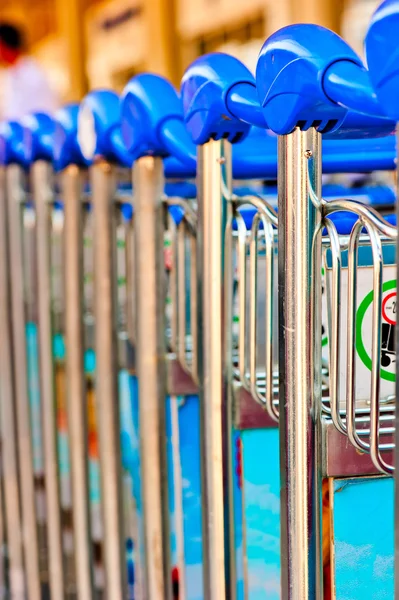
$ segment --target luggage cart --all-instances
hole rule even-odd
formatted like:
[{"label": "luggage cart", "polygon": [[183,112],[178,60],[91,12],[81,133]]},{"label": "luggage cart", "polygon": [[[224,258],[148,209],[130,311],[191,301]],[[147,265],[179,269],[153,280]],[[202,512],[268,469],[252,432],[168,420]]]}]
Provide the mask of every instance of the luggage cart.
[{"label": "luggage cart", "polygon": [[[383,239],[388,246],[397,238],[397,230],[373,211],[352,201],[322,202],[320,193],[317,162],[321,159],[320,132],[332,131],[343,122],[343,131],[348,117],[344,106],[377,115],[381,108],[376,105],[367,73],[358,60],[337,36],[320,27],[296,26],[277,31],[264,45],[257,68],[257,83],[261,98],[265,98],[264,113],[269,126],[280,135],[279,162],[281,167],[280,188],[283,211],[278,213],[283,235],[279,240],[280,273],[284,273],[284,284],[278,300],[285,303],[280,326],[286,329],[280,361],[280,369],[286,367],[280,385],[280,407],[285,410],[286,425],[280,428],[283,452],[282,472],[283,480],[282,523],[287,523],[287,532],[282,528],[282,551],[289,558],[282,566],[283,597],[322,597],[320,498],[320,477],[325,476],[350,475],[391,471],[386,452],[393,446],[382,437],[392,432],[389,422],[392,417],[392,404],[383,405],[380,395],[381,309],[383,276],[389,269],[382,266],[389,261],[383,252]],[[308,346],[302,336],[312,334],[312,326],[319,321],[321,313],[320,301],[322,244],[321,240],[322,218],[326,220],[332,253],[346,241],[338,236],[331,242],[332,228],[328,216],[338,210],[349,210],[360,218],[350,230],[347,260],[348,296],[347,388],[345,406],[337,404],[337,391],[340,381],[337,371],[340,363],[332,354],[340,346],[339,303],[337,288],[330,291],[335,303],[329,306],[329,400],[322,399],[320,381],[321,365],[319,339],[315,342],[305,362],[299,361],[299,347],[303,353]],[[357,353],[355,324],[360,323],[355,291],[370,270],[361,272],[361,247],[357,261],[358,238],[364,227],[368,230],[367,244],[373,253],[362,257],[371,268],[372,338],[370,353],[371,382],[364,398],[371,405],[366,409],[357,390],[358,382],[354,368]],[[286,94],[297,94],[298,102],[280,118],[282,111],[276,107]],[[285,87],[287,69],[296,69],[298,88]],[[371,461],[352,452],[354,459],[350,461],[351,443],[363,452],[370,452]],[[338,555],[339,543],[335,548],[335,572],[345,557]],[[392,582],[388,576],[380,593],[390,593]],[[306,475],[298,477],[300,464],[311,475],[306,489]],[[361,90],[356,99],[348,91],[353,83]],[[296,238],[293,216],[303,221]],[[354,592],[365,595],[382,584],[380,580],[376,586]],[[344,582],[335,580],[335,592],[342,595],[345,588],[338,588]],[[304,94],[305,71],[300,71],[305,64],[308,69],[307,90]],[[335,263],[336,270],[346,266],[341,256]],[[327,409],[334,424],[332,429],[323,413]],[[352,576],[357,580],[354,569],[361,569],[360,561],[352,565]],[[303,561],[310,551],[314,552],[306,568]],[[294,375],[299,386],[295,392],[290,376]],[[376,532],[368,529],[372,548]],[[378,492],[384,494],[387,481],[383,480]],[[387,554],[391,551],[389,537],[385,537]],[[328,288],[332,288],[330,272],[326,274]],[[315,444],[308,456],[309,442],[313,438]],[[303,546],[311,539],[311,544],[302,555]],[[341,437],[332,439],[336,430],[341,431]],[[334,269],[329,261],[327,252],[326,268]],[[311,320],[306,324],[304,320],[306,312]],[[391,528],[385,524],[382,536]],[[310,438],[305,437],[306,422]],[[299,508],[304,511],[298,520]],[[336,499],[338,486],[332,495]],[[370,585],[370,570],[366,581]],[[386,120],[388,129],[393,125]],[[305,312],[306,302],[311,302]],[[319,454],[323,447],[324,457]],[[307,447],[302,445],[308,439]]]},{"label": "luggage cart", "polygon": [[[393,129],[393,122],[350,113],[342,106],[378,114],[362,64],[341,40],[323,28],[294,27],[275,34],[265,45],[258,65],[257,88],[268,100],[260,107],[253,77],[239,62],[223,54],[197,60],[186,73],[182,87],[184,120],[176,92],[165,80],[149,75],[135,77],[124,92],[121,115],[119,98],[111,92],[90,93],[81,106],[59,114],[56,121],[37,114],[23,124],[7,124],[1,134],[6,143],[1,172],[4,239],[0,273],[4,286],[0,302],[6,342],[1,364],[2,412],[5,523],[10,555],[10,587],[16,597],[25,597],[24,560],[29,597],[39,597],[47,583],[39,562],[41,543],[33,497],[37,473],[33,456],[29,370],[25,325],[32,301],[37,299],[38,319],[32,314],[33,334],[37,325],[46,495],[49,512],[46,517],[51,594],[66,596],[68,588],[60,481],[60,436],[55,399],[61,398],[54,376],[65,363],[71,464],[66,470],[72,495],[76,589],[78,597],[93,598],[99,585],[93,578],[93,494],[101,479],[101,530],[95,540],[104,550],[104,597],[123,598],[128,593],[154,598],[192,597],[187,557],[191,539],[187,528],[202,520],[203,577],[196,580],[207,598],[252,597],[244,567],[248,549],[248,465],[254,467],[259,449],[250,428],[262,423],[268,430],[269,471],[262,474],[275,489],[273,522],[261,526],[275,527],[274,552],[267,574],[268,593],[279,594],[276,542],[278,521],[282,519],[282,594],[291,597],[322,597],[321,477],[330,477],[330,497],[338,504],[340,489],[350,476],[392,471],[393,410],[391,384],[380,395],[381,361],[392,360],[392,331],[395,307],[392,247],[398,230],[374,211],[352,200],[321,201],[321,130],[347,138],[360,127],[382,136]],[[257,154],[253,144],[236,143],[250,133],[250,123],[264,129],[267,123],[279,136],[279,214],[260,196],[233,194],[233,178],[276,177],[275,146]],[[391,138],[372,153],[374,140],[363,141],[363,155],[352,140],[327,142],[323,162],[324,171],[393,167]],[[366,308],[374,324],[369,342],[370,394],[356,371],[358,307],[357,289],[371,285],[371,300]],[[304,63],[311,96],[296,88],[301,103],[277,111],[274,102],[281,67],[300,69]],[[100,461],[88,462],[87,385],[93,378],[99,431]],[[188,524],[182,478],[185,468],[198,480],[202,457],[202,508]],[[167,189],[165,177],[192,177],[197,174],[197,194]],[[390,479],[361,479],[354,501],[369,486],[384,494]],[[53,272],[61,239],[64,245],[65,284]],[[277,461],[278,425],[281,439],[282,510],[279,514]],[[300,55],[294,68],[283,51],[275,65],[275,49],[281,42]],[[361,81],[361,98],[349,96],[342,81]],[[26,306],[21,291],[33,268],[37,291],[28,286]],[[321,334],[324,314],[328,333],[324,373]],[[21,541],[22,530],[30,523],[34,548]],[[57,350],[64,333],[62,287],[65,291],[65,349]],[[171,245],[171,265],[164,265],[164,243]],[[185,465],[187,450],[194,448],[195,465]],[[37,247],[28,262],[23,253],[31,242]],[[14,367],[22,357],[24,375],[19,378]],[[349,316],[347,332],[341,330],[344,309]],[[138,522],[126,530],[126,519],[136,514]],[[123,183],[133,164],[132,186]],[[169,278],[171,311],[165,310]],[[21,486],[21,511],[14,485]],[[189,439],[191,418],[197,438]],[[54,156],[53,131],[60,143]],[[348,392],[342,398],[342,371]],[[18,426],[18,450],[15,443],[14,419]],[[343,562],[335,553],[335,573]],[[25,170],[29,170],[31,185],[24,184]],[[343,210],[356,217],[336,218]],[[275,304],[280,304],[280,326],[276,317]],[[82,189],[89,166],[87,194]],[[341,339],[347,338],[346,361]],[[35,220],[32,241],[29,217]],[[21,229],[21,206],[26,218]],[[59,188],[63,207],[57,204]]]}]

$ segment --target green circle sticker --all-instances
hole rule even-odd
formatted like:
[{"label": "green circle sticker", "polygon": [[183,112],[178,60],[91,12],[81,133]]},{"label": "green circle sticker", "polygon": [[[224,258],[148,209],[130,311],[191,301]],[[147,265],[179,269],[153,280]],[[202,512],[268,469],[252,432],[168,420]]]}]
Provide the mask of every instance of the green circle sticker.
[{"label": "green circle sticker", "polygon": [[[396,356],[394,344],[396,319],[396,290],[397,284],[396,279],[387,281],[382,286],[381,352],[381,364],[380,375],[382,379],[392,382],[396,382]],[[361,360],[368,370],[372,369],[371,349],[372,337],[372,331],[371,327],[374,293],[372,289],[364,298],[357,309],[356,320],[356,350]]]}]

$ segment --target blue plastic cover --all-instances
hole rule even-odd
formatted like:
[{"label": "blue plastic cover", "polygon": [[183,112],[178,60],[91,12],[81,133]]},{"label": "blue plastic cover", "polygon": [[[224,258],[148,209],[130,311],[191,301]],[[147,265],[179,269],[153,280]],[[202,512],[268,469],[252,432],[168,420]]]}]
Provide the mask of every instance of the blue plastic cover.
[{"label": "blue plastic cover", "polygon": [[27,167],[31,160],[31,157],[27,155],[26,148],[30,132],[19,123],[14,121],[10,121],[0,123],[0,164],[6,166],[12,164],[18,164],[25,168]]},{"label": "blue plastic cover", "polygon": [[399,120],[399,105],[398,101],[399,89],[399,46],[398,42],[399,22],[399,0],[385,0],[373,15],[365,41],[366,56],[371,79],[373,86],[386,115],[397,121]]},{"label": "blue plastic cover", "polygon": [[288,134],[297,126],[304,130],[313,126],[323,133],[337,129],[343,121],[348,111],[329,98],[325,91],[323,82],[326,72],[336,62],[347,61],[358,67],[359,71],[365,70],[361,60],[351,48],[336,34],[322,26],[302,24],[285,27],[270,36],[263,46],[257,65],[256,80],[259,97],[265,119],[269,127],[278,134]]},{"label": "blue plastic cover", "polygon": [[203,56],[194,61],[187,69],[182,79],[181,90],[185,122],[189,132],[195,144],[203,144],[212,139],[218,139],[225,138],[234,143],[244,138],[249,133],[249,125],[235,117],[228,107],[229,94],[232,88],[240,84],[244,84],[251,88],[255,87],[253,75],[239,60],[229,55],[221,53],[216,53]]},{"label": "blue plastic cover", "polygon": [[[176,138],[183,147],[181,153],[183,157],[192,151],[191,144],[186,131],[184,131],[182,109],[180,99],[175,89],[169,81],[158,75],[144,73],[132,78],[124,89],[121,99],[121,117],[122,135],[125,146],[134,159],[149,154],[159,156],[166,156],[173,153],[169,147],[168,141],[177,143]],[[171,139],[166,141],[164,135],[165,129]]]},{"label": "blue plastic cover", "polygon": [[80,166],[85,166],[89,163],[83,156],[77,139],[79,104],[70,104],[58,110],[55,116],[54,151],[54,164],[56,170],[62,170],[72,163]]},{"label": "blue plastic cover", "polygon": [[36,113],[22,118],[21,123],[29,132],[25,139],[25,151],[32,162],[39,160],[53,161],[54,153],[53,155],[54,145],[55,123],[53,118],[50,115],[42,113]]},{"label": "blue plastic cover", "polygon": [[78,117],[78,143],[82,154],[86,161],[92,161],[95,157],[100,156],[111,162],[116,162],[124,166],[131,166],[132,161],[122,142],[120,127],[120,119],[121,115],[120,106],[120,100],[117,94],[109,90],[96,90],[88,94],[83,100],[80,107]]}]

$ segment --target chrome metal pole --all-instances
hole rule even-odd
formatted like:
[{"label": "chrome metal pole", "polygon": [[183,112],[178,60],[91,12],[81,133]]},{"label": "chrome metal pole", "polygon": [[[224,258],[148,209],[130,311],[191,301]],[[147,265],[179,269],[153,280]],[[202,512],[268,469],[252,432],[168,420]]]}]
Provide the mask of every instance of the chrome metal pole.
[{"label": "chrome metal pole", "polygon": [[230,529],[225,504],[229,497],[227,482],[229,470],[225,468],[228,457],[229,422],[228,413],[228,366],[226,362],[223,306],[226,263],[225,258],[225,247],[226,225],[232,209],[231,202],[232,177],[231,170],[231,146],[226,141],[212,141],[198,148],[198,173],[197,285],[198,301],[198,370],[200,405],[200,430],[202,449],[202,487],[204,596],[209,600],[222,600],[229,598],[233,586],[229,578],[229,565],[225,545]]},{"label": "chrome metal pole", "polygon": [[[395,422],[395,478],[394,482],[395,492],[395,555],[394,559],[395,561],[394,567],[395,577],[395,600],[399,600],[399,371],[396,377],[396,399]],[[396,165],[396,205],[397,223],[399,227],[399,167],[398,163],[399,155],[399,126],[397,126],[396,133],[396,154],[397,158]],[[397,282],[399,282],[399,236],[398,238],[396,250],[397,274]],[[399,327],[396,323],[396,352],[399,348]]]},{"label": "chrome metal pole", "polygon": [[166,403],[166,378],[165,357],[166,353],[165,330],[165,281],[163,251],[164,208],[162,201],[164,190],[163,166],[161,158],[143,157],[136,161],[133,170],[135,234],[136,306],[136,340],[137,372],[139,391],[140,454],[141,464],[142,497],[144,528],[144,556],[141,562],[144,572],[141,578],[144,590],[143,597],[147,600],[171,600],[171,571],[170,567],[168,514],[165,407]]},{"label": "chrome metal pole", "polygon": [[92,543],[90,521],[88,453],[88,426],[86,380],[84,369],[83,283],[83,226],[82,175],[77,165],[71,165],[61,174],[61,180],[65,211],[64,249],[65,305],[66,360],[68,427],[70,443],[75,555],[75,563],[78,599],[89,600],[94,599],[94,589],[92,563]]},{"label": "chrome metal pole", "polygon": [[321,234],[315,235],[321,219],[321,136],[313,128],[306,132],[296,129],[292,134],[279,137],[278,156],[278,195],[279,217],[278,225],[279,303],[279,359],[280,381],[279,391],[280,421],[281,525],[281,567],[282,599],[287,600],[322,600],[321,512],[321,484],[318,435],[319,408],[321,404]]},{"label": "chrome metal pole", "polygon": [[25,581],[23,559],[21,510],[18,490],[19,490],[18,472],[15,399],[15,389],[13,375],[13,359],[12,346],[10,282],[11,278],[9,266],[8,235],[7,227],[6,174],[4,167],[0,167],[0,330],[2,334],[2,340],[0,346],[0,395],[1,467],[4,490],[5,518],[5,524],[4,528],[7,536],[9,567],[9,591],[11,597],[20,600],[25,599]]},{"label": "chrome metal pole", "polygon": [[[23,257],[22,246],[22,207],[26,199],[25,188],[25,176],[22,168],[15,164],[7,167],[6,174],[6,190],[8,206],[9,263],[10,267],[11,315],[14,372],[15,402],[17,422],[18,455],[19,461],[20,489],[23,529],[24,560],[26,573],[27,593],[29,600],[41,600],[41,591],[39,571],[39,556],[36,518],[32,443],[31,436],[30,409],[28,389],[25,323]],[[23,589],[23,583],[14,583],[18,589]]]},{"label": "chrome metal pole", "polygon": [[62,536],[61,511],[59,480],[59,467],[57,441],[57,414],[56,410],[53,347],[50,239],[51,235],[51,227],[50,212],[54,200],[53,181],[54,174],[51,164],[45,161],[36,161],[31,168],[31,181],[33,198],[36,212],[37,258],[38,322],[40,384],[44,446],[44,459],[46,484],[47,523],[50,591],[53,599],[60,599],[65,597],[65,581]]},{"label": "chrome metal pole", "polygon": [[104,531],[104,557],[106,597],[115,600],[124,600],[127,596],[127,589],[123,521],[122,465],[121,461],[117,363],[116,264],[115,204],[116,182],[114,168],[108,163],[101,160],[91,167],[92,196],[94,223],[94,280],[96,376],[95,383],[95,394],[97,406],[102,493],[101,497]]}]

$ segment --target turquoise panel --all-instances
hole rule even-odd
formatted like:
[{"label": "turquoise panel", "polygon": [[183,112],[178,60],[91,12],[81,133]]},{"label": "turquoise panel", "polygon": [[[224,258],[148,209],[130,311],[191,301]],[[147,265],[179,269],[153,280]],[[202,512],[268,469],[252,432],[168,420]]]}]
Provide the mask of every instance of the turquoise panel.
[{"label": "turquoise panel", "polygon": [[32,439],[33,463],[34,474],[37,476],[43,475],[44,467],[44,463],[42,437],[41,412],[40,389],[38,354],[38,336],[37,325],[29,321],[26,325],[26,340],[27,362],[27,373],[30,414],[31,431]]},{"label": "turquoise panel", "polygon": [[333,517],[335,548],[335,572],[336,600],[393,600],[394,596],[394,487],[392,478],[372,478],[340,479],[334,481]]},{"label": "turquoise panel", "polygon": [[167,463],[168,485],[169,518],[170,536],[170,547],[172,568],[178,566],[177,544],[176,525],[175,502],[175,495],[174,480],[175,478],[173,456],[172,435],[172,422],[171,405],[172,401],[170,397],[167,397],[166,402],[166,430],[167,452]]},{"label": "turquoise panel", "polygon": [[179,410],[179,421],[180,453],[182,484],[183,527],[184,543],[185,579],[186,594],[187,600],[203,600],[202,559],[201,487],[200,478],[200,466],[199,403],[198,396],[188,396],[181,400]]},{"label": "turquoise panel", "polygon": [[248,600],[280,600],[280,487],[279,464],[279,438],[277,429],[263,429],[242,431],[244,488],[244,507],[247,571]]},{"label": "turquoise panel", "polygon": [[[200,424],[199,397],[194,395],[181,398],[179,405],[179,431],[180,457],[183,494],[182,504],[183,508],[183,520],[185,578],[186,596],[187,600],[203,600],[202,559],[202,534],[201,481]],[[240,443],[240,432],[232,431],[233,451],[232,459],[233,473],[233,487],[236,565],[236,600],[244,600],[244,586],[242,512],[241,468]]]}]

